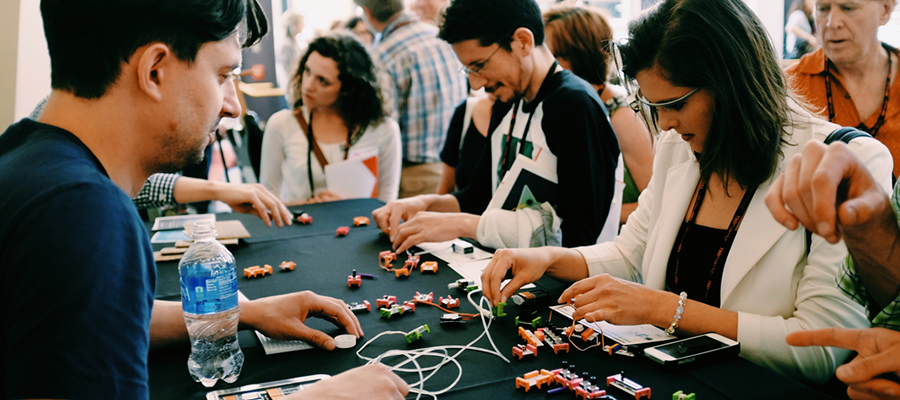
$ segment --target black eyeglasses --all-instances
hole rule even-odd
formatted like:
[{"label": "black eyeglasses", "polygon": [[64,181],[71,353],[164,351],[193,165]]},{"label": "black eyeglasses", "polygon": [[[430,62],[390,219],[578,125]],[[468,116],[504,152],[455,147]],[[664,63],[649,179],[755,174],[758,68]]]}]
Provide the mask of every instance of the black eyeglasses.
[{"label": "black eyeglasses", "polygon": [[472,74],[476,75],[480,75],[480,71],[484,68],[501,47],[499,46],[485,59],[485,61],[477,65],[472,68],[466,67],[468,66],[462,65],[459,69],[459,73],[466,75]]}]

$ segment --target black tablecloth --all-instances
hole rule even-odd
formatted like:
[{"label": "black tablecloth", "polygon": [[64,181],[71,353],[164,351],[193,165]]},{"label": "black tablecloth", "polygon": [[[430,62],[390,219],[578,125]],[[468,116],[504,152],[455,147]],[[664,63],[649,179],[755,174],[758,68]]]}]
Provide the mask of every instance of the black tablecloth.
[{"label": "black tablecloth", "polygon": [[[239,278],[239,289],[251,299],[301,290],[310,290],[350,302],[371,301],[374,311],[357,315],[366,335],[353,350],[326,351],[315,349],[267,356],[253,333],[245,330],[238,335],[246,358],[239,380],[230,386],[220,382],[214,390],[321,373],[333,375],[366,363],[354,354],[364,341],[383,331],[408,331],[427,323],[432,331],[410,346],[400,335],[386,335],[365,349],[363,356],[374,357],[390,349],[409,349],[445,345],[465,345],[484,331],[479,320],[470,321],[463,329],[443,329],[438,321],[443,311],[420,304],[414,313],[388,319],[381,318],[375,307],[375,300],[385,295],[395,295],[400,302],[411,299],[416,292],[433,292],[435,298],[448,295],[463,297],[458,291],[447,289],[447,285],[460,277],[442,261],[427,254],[421,261],[439,260],[439,273],[433,275],[413,271],[408,278],[398,278],[378,267],[377,258],[379,252],[390,248],[390,241],[373,226],[353,228],[352,219],[357,216],[368,216],[381,202],[367,199],[336,202],[300,207],[314,218],[313,224],[268,229],[256,217],[238,214],[219,215],[219,219],[237,219],[243,222],[253,237],[232,248],[239,273],[247,266],[266,264],[275,266],[274,275],[255,279]],[[667,370],[642,357],[609,356],[598,349],[555,355],[544,346],[536,357],[519,360],[511,356],[511,348],[521,342],[513,320],[518,311],[513,304],[507,307],[508,316],[494,321],[490,331],[498,348],[511,362],[507,364],[495,356],[475,351],[464,352],[458,359],[463,367],[463,377],[453,390],[440,396],[441,399],[537,399],[546,397],[546,391],[533,389],[528,392],[515,388],[514,379],[532,370],[559,368],[564,360],[575,365],[576,370],[597,378],[599,384],[604,385],[606,376],[624,371],[628,377],[652,389],[653,399],[669,398],[677,390],[696,393],[699,399],[820,399],[829,397],[809,387],[740,358],[709,365]],[[190,379],[186,366],[189,346],[184,346],[150,351],[150,396],[155,399],[202,399],[209,390]],[[158,263],[157,298],[178,301],[180,292],[176,262]],[[451,363],[426,384],[426,390],[439,390],[456,379],[458,371]],[[379,276],[378,280],[363,280],[362,288],[348,288],[346,279],[352,269]],[[536,285],[552,294],[560,293],[567,285],[544,277]],[[310,318],[307,325],[333,335],[342,333],[329,322]],[[292,272],[279,272],[277,265],[285,260],[295,261],[298,267]],[[335,237],[337,226],[352,226],[347,237]],[[474,312],[474,307],[462,298],[460,312]],[[621,400],[629,396],[614,389],[609,392]],[[403,376],[409,383],[418,380],[416,376],[409,374]],[[490,347],[484,337],[476,347]],[[574,398],[574,394],[566,393],[553,398]],[[554,322],[565,325],[557,315]]]}]

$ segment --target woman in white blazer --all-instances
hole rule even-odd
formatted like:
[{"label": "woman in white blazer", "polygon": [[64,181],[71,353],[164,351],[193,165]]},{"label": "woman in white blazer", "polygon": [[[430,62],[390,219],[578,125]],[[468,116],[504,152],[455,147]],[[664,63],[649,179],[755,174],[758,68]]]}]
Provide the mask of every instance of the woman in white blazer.
[{"label": "woman in white blazer", "polygon": [[[324,167],[350,159],[370,160],[365,165],[375,172],[373,196],[386,202],[398,198],[402,152],[399,125],[386,115],[373,61],[363,45],[351,33],[333,32],[313,39],[301,60],[291,84],[291,92],[296,101],[293,109],[279,111],[269,118],[263,138],[260,171],[260,183],[281,198],[288,205],[337,200],[341,197],[328,188]],[[356,185],[371,185],[371,176],[353,175],[362,181],[352,183]]]},{"label": "woman in white blazer", "polygon": [[[630,25],[630,41],[620,47],[626,77],[636,79],[641,88],[636,97],[653,125],[661,131],[650,184],[640,197],[638,207],[614,242],[572,249],[547,248],[498,251],[482,276],[485,295],[494,303],[504,301],[520,287],[546,274],[575,282],[559,299],[575,299],[575,319],[604,320],[617,324],[652,324],[683,336],[712,332],[740,341],[742,357],[803,381],[825,383],[850,352],[833,348],[797,348],[786,345],[784,336],[793,331],[833,326],[864,327],[868,324],[862,307],[844,295],[837,287],[834,279],[847,252],[842,242],[833,246],[816,236],[808,247],[805,231],[789,231],[772,217],[764,202],[768,187],[784,168],[784,160],[801,151],[808,141],[822,141],[839,126],[817,119],[791,98],[763,25],[741,0],[666,0]],[[889,192],[892,163],[888,150],[876,140],[863,138],[849,144]],[[514,279],[501,291],[498,284],[510,269]]]}]

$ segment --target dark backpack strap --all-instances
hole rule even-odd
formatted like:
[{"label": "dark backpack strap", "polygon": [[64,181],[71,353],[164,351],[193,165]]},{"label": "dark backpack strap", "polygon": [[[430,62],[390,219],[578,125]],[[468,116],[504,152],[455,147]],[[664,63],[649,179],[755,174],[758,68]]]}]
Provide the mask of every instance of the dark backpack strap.
[{"label": "dark backpack strap", "polygon": [[841,141],[848,144],[853,140],[857,138],[863,137],[867,137],[872,138],[870,134],[852,127],[842,127],[832,132],[828,135],[824,141],[826,145],[833,143],[837,141]]}]

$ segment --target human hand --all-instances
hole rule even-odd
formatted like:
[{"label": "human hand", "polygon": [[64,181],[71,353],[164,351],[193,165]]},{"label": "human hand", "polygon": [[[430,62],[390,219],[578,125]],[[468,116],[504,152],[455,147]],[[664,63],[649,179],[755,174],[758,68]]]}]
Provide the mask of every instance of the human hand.
[{"label": "human hand", "polygon": [[418,213],[396,228],[391,230],[392,242],[396,252],[403,252],[411,247],[424,242],[441,242],[455,239],[462,236],[473,237],[477,227],[479,217],[471,214],[459,213],[448,213],[423,211]]},{"label": "human hand", "polygon": [[404,399],[409,391],[408,384],[382,364],[373,364],[352,369],[330,378],[305,386],[303,390],[284,398],[292,400],[307,399],[331,399],[335,400],[346,399],[359,399],[363,398],[377,400]]},{"label": "human hand", "polygon": [[852,399],[900,399],[900,338],[900,332],[880,328],[858,329],[828,328],[819,330],[791,332],[786,338],[787,343],[793,346],[823,346],[838,347],[858,352],[858,356],[848,363],[839,367],[836,371],[836,377],[848,385],[847,395]]},{"label": "human hand", "polygon": [[323,190],[307,201],[307,204],[311,204],[329,202],[333,201],[342,200],[342,198],[336,194],[328,190]]},{"label": "human hand", "polygon": [[272,193],[263,186],[259,184],[229,184],[227,183],[220,186],[215,199],[223,202],[229,205],[234,211],[246,214],[252,214],[262,219],[266,226],[271,227],[271,221],[274,220],[275,224],[279,227],[292,224],[292,214],[282,202]]},{"label": "human hand", "polygon": [[[491,260],[484,270],[481,277],[482,285],[482,294],[495,306],[500,302],[506,302],[510,296],[523,286],[538,280],[548,269],[552,262],[546,248],[529,248],[527,249],[500,249],[496,250]],[[512,279],[501,291],[500,286],[507,274],[507,270],[512,272]]]},{"label": "human hand", "polygon": [[401,220],[407,221],[418,213],[427,210],[427,205],[421,196],[391,201],[385,205],[373,211],[372,216],[376,225],[381,231],[389,236],[393,243],[395,234]]},{"label": "human hand", "polygon": [[310,291],[303,291],[288,294],[261,298],[253,301],[241,303],[240,321],[242,325],[247,325],[273,339],[284,340],[303,340],[323,349],[332,350],[336,347],[333,338],[323,332],[309,328],[304,323],[309,316],[326,319],[351,334],[361,338],[363,334],[359,321],[342,300],[318,295]]},{"label": "human hand", "polygon": [[617,278],[607,274],[603,274],[578,281],[565,290],[559,298],[558,303],[565,303],[575,297],[573,320],[577,321],[583,318],[589,321],[606,321],[618,325],[659,324],[655,319],[657,311],[665,309],[667,313],[675,308],[669,310],[664,306],[668,297],[673,298],[672,303],[677,303],[678,296],[673,293],[650,289],[643,285],[633,282]]},{"label": "human hand", "polygon": [[863,225],[876,220],[877,216],[892,212],[888,198],[866,167],[845,143],[837,142],[828,146],[818,142],[809,142],[802,153],[795,155],[788,161],[785,171],[773,182],[766,197],[766,203],[775,220],[793,231],[801,225],[833,244],[837,243],[843,235],[866,232]]}]

